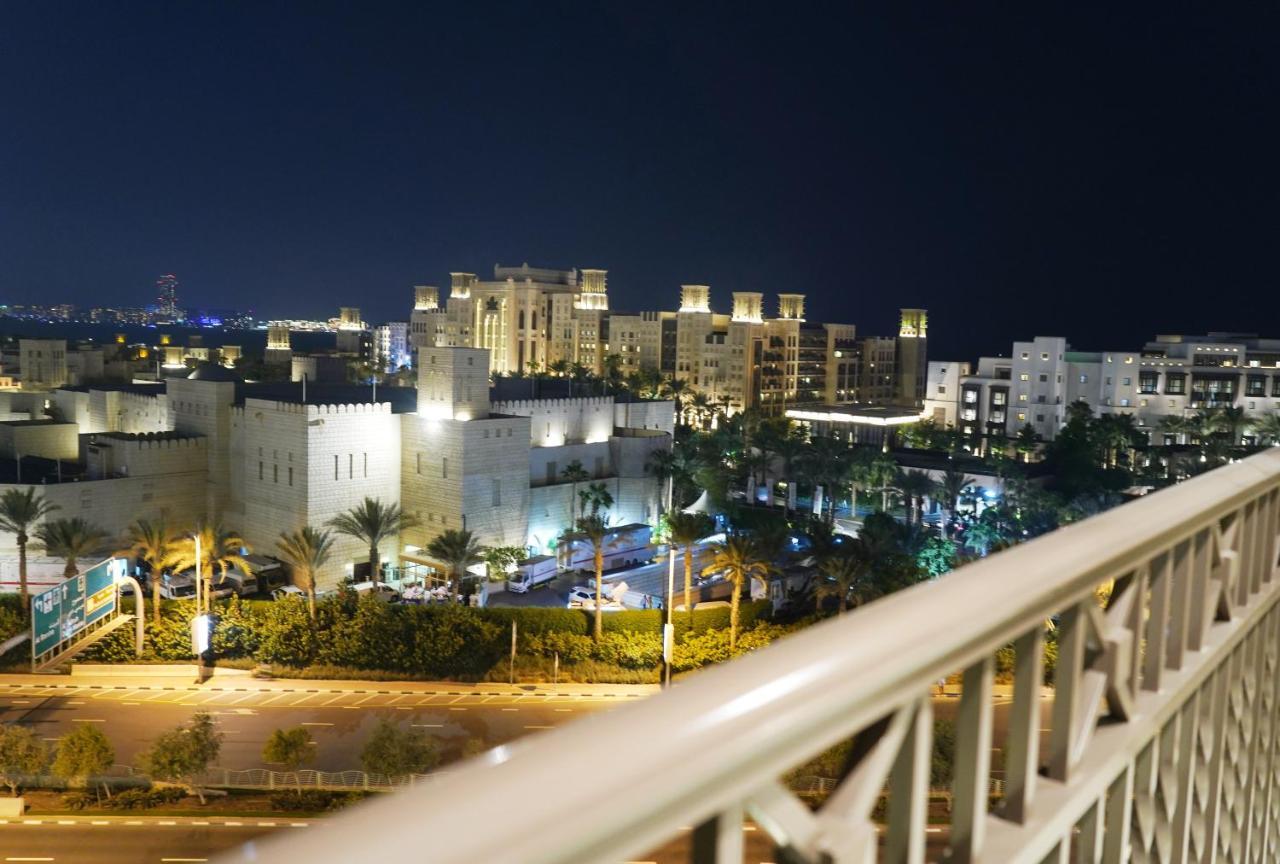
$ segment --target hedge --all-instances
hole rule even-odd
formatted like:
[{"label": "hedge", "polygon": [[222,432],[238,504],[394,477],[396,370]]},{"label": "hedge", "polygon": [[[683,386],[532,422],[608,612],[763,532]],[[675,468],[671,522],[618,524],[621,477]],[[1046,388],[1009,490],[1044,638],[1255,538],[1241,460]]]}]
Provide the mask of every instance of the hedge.
[{"label": "hedge", "polygon": [[[357,670],[430,680],[451,679],[475,681],[506,674],[511,642],[511,622],[516,621],[518,659],[537,673],[555,657],[568,680],[579,665],[591,680],[648,680],[661,662],[662,611],[653,610],[615,612],[604,615],[604,637],[598,645],[591,639],[592,613],[582,610],[545,608],[474,608],[446,605],[395,605],[346,592],[318,603],[316,624],[313,630],[305,603],[292,600],[251,602],[234,597],[220,603],[213,643],[220,659],[268,664],[283,671],[312,669]],[[686,671],[728,658],[728,609],[719,607],[674,615],[675,632],[674,667]],[[190,602],[165,602],[158,626],[148,614],[146,640],[148,659],[190,662],[190,623],[193,610]],[[767,623],[768,602],[743,603],[739,653],[764,645],[790,629]],[[85,652],[85,661],[128,662],[134,660],[132,628],[122,628]]]}]

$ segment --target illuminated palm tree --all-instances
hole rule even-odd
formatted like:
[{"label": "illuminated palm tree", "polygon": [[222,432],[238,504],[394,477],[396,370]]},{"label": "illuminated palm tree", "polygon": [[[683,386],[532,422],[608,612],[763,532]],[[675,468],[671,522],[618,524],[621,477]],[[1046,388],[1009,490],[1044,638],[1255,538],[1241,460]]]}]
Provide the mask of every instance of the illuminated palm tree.
[{"label": "illuminated palm tree", "polygon": [[128,553],[147,564],[151,575],[153,621],[157,626],[160,621],[160,593],[163,571],[172,565],[178,537],[163,517],[157,520],[138,519],[127,528]]},{"label": "illuminated palm tree", "polygon": [[677,425],[684,422],[683,397],[690,389],[687,380],[672,377],[665,380],[662,385],[662,393],[673,401],[674,407],[675,420]]},{"label": "illuminated palm tree", "polygon": [[[211,606],[213,578],[216,570],[220,582],[225,580],[226,573],[236,568],[247,575],[253,571],[246,558],[247,544],[240,535],[225,528],[221,522],[200,520],[192,533],[183,535],[178,539],[171,565],[177,571],[193,570],[202,585],[205,609]],[[197,537],[199,541],[199,558],[197,559]]]},{"label": "illuminated palm tree", "polygon": [[715,546],[712,561],[705,571],[722,573],[730,582],[732,587],[730,615],[730,651],[736,650],[736,640],[740,616],[740,597],[743,587],[753,579],[767,580],[768,576],[776,572],[776,568],[753,539],[741,536],[731,536]]},{"label": "illuminated palm tree", "polygon": [[585,469],[580,460],[574,459],[562,469],[560,476],[563,481],[571,483],[571,495],[569,505],[569,524],[572,525],[575,518],[575,503],[577,499],[578,484],[589,480],[591,476]]},{"label": "illuminated palm tree", "polygon": [[0,497],[0,531],[15,534],[19,560],[19,582],[24,614],[29,614],[30,602],[28,586],[27,551],[31,528],[48,514],[59,509],[58,505],[52,504],[32,487],[24,489],[8,489]]},{"label": "illuminated palm tree", "polygon": [[959,500],[965,490],[974,482],[972,478],[967,476],[961,471],[949,468],[943,475],[938,485],[938,489],[944,508],[944,517],[941,524],[943,538],[947,536],[947,526],[950,521],[955,518]]},{"label": "illuminated palm tree", "polygon": [[295,582],[307,594],[309,617],[314,625],[316,618],[316,589],[317,573],[329,560],[334,540],[329,531],[316,529],[310,526],[305,526],[299,530],[291,532],[282,532],[276,543],[282,559],[291,567]]},{"label": "illuminated palm tree", "polygon": [[430,541],[427,546],[427,552],[435,559],[447,565],[450,576],[454,604],[459,603],[461,583],[469,567],[483,560],[485,548],[475,541],[473,533],[467,530],[447,529]]},{"label": "illuminated palm tree", "polygon": [[684,605],[691,620],[693,607],[691,600],[692,586],[692,568],[693,548],[696,542],[714,531],[714,522],[708,515],[700,513],[681,513],[672,513],[668,519],[668,525],[671,545],[683,547],[684,581]]},{"label": "illuminated palm tree", "polygon": [[1280,412],[1272,412],[1253,422],[1252,427],[1254,433],[1257,437],[1259,442],[1264,444],[1269,443],[1275,446],[1280,446]]},{"label": "illuminated palm tree", "polygon": [[[869,583],[868,577],[871,569],[871,563],[860,551],[860,547],[854,546],[848,550],[825,558],[819,564],[819,570],[831,582],[824,582],[823,586],[839,597],[838,614],[843,614],[847,609],[852,594],[856,606],[873,599],[872,587]],[[820,587],[817,598],[819,603],[828,592]]]},{"label": "illuminated palm tree", "polygon": [[927,472],[919,470],[906,470],[898,472],[894,485],[906,500],[910,512],[909,521],[916,523],[921,522],[923,517],[923,499],[933,494],[937,485]]},{"label": "illuminated palm tree", "polygon": [[70,578],[78,575],[77,558],[89,556],[103,550],[105,542],[109,536],[106,531],[80,517],[47,520],[36,529],[35,535],[45,548],[47,554],[64,559],[64,578]]},{"label": "illuminated palm tree", "polygon": [[398,503],[385,504],[379,499],[366,497],[359,505],[330,519],[327,525],[339,533],[362,541],[369,546],[370,579],[375,583],[380,582],[380,555],[378,547],[385,540],[398,536],[401,532],[418,524],[418,519],[410,514],[404,513]]},{"label": "illuminated palm tree", "polygon": [[591,544],[593,551],[593,560],[595,575],[595,603],[593,629],[593,639],[598,643],[602,637],[602,601],[603,555],[604,543],[608,533],[608,527],[605,518],[595,511],[588,515],[580,517],[577,521],[578,532],[584,535]]}]

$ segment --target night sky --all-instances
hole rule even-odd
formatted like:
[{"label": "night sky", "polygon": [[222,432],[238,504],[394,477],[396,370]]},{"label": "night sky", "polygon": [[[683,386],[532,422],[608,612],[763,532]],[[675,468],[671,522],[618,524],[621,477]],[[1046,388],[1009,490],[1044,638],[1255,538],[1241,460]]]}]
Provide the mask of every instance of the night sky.
[{"label": "night sky", "polygon": [[1079,349],[1132,348],[1159,331],[1254,330],[1280,337],[1277,224],[1280,6],[1204,3],[1202,12],[1070,6],[1049,14],[1031,4],[893,4],[876,12],[806,3],[726,4],[378,3],[0,3],[0,303],[147,304],[158,273],[178,273],[185,303],[253,308],[258,314],[327,317],[341,304],[361,305],[370,321],[407,317],[413,283],[447,284],[449,269],[491,274],[493,263],[608,268],[614,309],[675,308],[680,282],[708,282],[721,312],[733,290],[807,292],[811,319],[849,321],[867,333],[893,331],[897,306],[928,306],[933,358],[971,359],[1037,334],[1068,336]]}]

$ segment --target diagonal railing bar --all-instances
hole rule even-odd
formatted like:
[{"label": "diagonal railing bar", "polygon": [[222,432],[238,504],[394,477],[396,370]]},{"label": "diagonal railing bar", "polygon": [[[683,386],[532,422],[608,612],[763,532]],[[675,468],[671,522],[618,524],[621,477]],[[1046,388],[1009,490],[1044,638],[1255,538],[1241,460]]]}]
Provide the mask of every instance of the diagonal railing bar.
[{"label": "diagonal railing bar", "polygon": [[[670,840],[682,839],[698,862],[740,861],[744,812],[795,861],[919,861],[924,838],[920,764],[932,735],[921,695],[943,677],[963,675],[951,841],[961,859],[983,864],[1036,864],[1045,860],[1249,863],[1274,860],[1277,813],[1277,653],[1280,648],[1280,583],[1276,556],[1280,519],[1280,449],[1272,449],[995,555],[801,632],[758,652],[690,677],[660,696],[488,752],[434,783],[347,811],[317,829],[255,845],[256,862],[431,861],[446,864],[575,864],[639,858]],[[858,812],[841,828],[804,804],[777,778],[833,746],[881,724],[887,717],[897,739],[857,777],[858,789],[836,790],[837,800],[867,801],[860,789],[889,788],[889,818],[878,841],[857,828]],[[1005,740],[994,740],[990,673],[996,653],[1014,645],[1015,693]],[[1056,639],[1047,748],[1039,750],[1039,659],[1044,639]],[[1010,801],[988,812],[990,747],[1006,747]],[[1112,597],[1099,609],[1098,590],[1109,587]]]}]

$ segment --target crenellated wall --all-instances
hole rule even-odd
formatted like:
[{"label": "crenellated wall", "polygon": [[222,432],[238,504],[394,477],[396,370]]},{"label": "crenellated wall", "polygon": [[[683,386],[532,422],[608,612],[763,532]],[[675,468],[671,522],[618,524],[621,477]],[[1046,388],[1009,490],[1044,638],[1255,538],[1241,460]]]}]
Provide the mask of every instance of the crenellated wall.
[{"label": "crenellated wall", "polygon": [[492,412],[530,418],[530,442],[533,447],[559,446],[570,443],[594,443],[607,441],[614,428],[613,397],[582,397],[526,400],[512,400],[493,403]]}]

